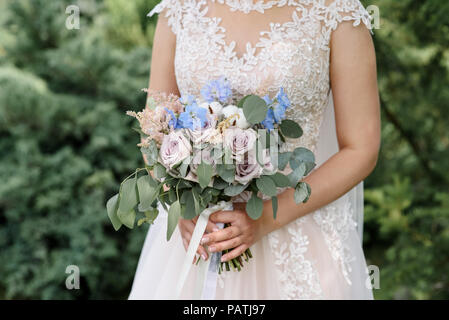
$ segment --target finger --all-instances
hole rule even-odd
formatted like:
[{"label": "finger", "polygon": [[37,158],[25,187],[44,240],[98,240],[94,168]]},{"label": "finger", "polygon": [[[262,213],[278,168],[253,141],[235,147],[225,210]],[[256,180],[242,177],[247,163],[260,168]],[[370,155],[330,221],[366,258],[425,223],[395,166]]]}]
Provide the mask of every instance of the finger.
[{"label": "finger", "polygon": [[200,245],[198,248],[197,252],[203,259],[205,261],[207,260],[208,256],[207,250],[202,246]]},{"label": "finger", "polygon": [[241,245],[237,247],[231,251],[221,257],[221,262],[225,262],[238,257],[239,256],[244,253],[247,248],[246,244],[241,244]]},{"label": "finger", "polygon": [[206,233],[211,233],[219,230],[218,226],[209,220],[206,227]]},{"label": "finger", "polygon": [[224,223],[228,223],[232,222],[237,219],[238,213],[235,211],[219,211],[210,215],[210,221],[214,222],[215,223],[220,222]]},{"label": "finger", "polygon": [[231,239],[237,236],[241,233],[239,228],[235,226],[230,226],[203,236],[201,243],[202,245],[209,244],[217,242]]},{"label": "finger", "polygon": [[[208,255],[207,251],[203,246],[199,245],[196,251],[197,254],[203,258],[203,260],[207,260],[208,259]],[[185,241],[185,246],[187,252],[188,249],[188,245],[190,244],[191,238],[191,234],[186,234],[184,241]]]},{"label": "finger", "polygon": [[243,242],[241,237],[236,237],[234,238],[216,243],[208,247],[209,251],[212,252],[217,252],[222,251],[228,249],[232,249],[236,248],[242,244]]}]

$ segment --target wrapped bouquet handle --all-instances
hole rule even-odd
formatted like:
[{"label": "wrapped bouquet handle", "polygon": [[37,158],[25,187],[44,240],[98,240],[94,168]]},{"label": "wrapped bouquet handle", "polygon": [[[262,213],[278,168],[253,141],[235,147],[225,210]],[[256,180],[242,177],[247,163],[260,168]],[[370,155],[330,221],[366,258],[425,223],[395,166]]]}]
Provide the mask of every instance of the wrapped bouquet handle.
[{"label": "wrapped bouquet handle", "polygon": [[[232,208],[232,202],[221,201],[213,206],[207,208],[201,212],[196,223],[187,251],[179,276],[178,282],[176,288],[175,295],[176,299],[179,299],[193,261],[196,252],[207,225],[207,223],[211,214],[218,211]],[[209,268],[212,258],[211,256],[202,267],[198,273],[196,287],[196,299],[205,298],[212,298],[207,295],[203,295],[203,289],[206,287],[210,287],[210,283],[211,279],[207,279],[205,287],[204,283],[208,273],[212,272],[211,276],[214,276],[213,271],[214,266]]]}]

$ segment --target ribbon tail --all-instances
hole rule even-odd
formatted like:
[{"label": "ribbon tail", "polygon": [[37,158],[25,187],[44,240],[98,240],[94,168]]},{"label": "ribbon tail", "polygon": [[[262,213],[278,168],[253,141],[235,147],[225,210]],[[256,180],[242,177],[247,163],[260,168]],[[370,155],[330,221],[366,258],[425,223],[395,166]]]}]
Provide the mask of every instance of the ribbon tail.
[{"label": "ribbon tail", "polygon": [[[206,228],[209,217],[213,212],[220,211],[230,204],[226,202],[221,202],[214,206],[205,209],[199,216],[188,247],[186,256],[182,266],[177,285],[175,291],[175,295],[176,299],[179,299],[183,288],[191,267],[195,254],[200,243],[202,237]],[[209,259],[208,263],[202,267],[202,272],[198,276],[203,279],[201,283],[205,282],[204,281],[206,271],[207,272],[210,261]],[[197,283],[197,287],[199,285],[201,289],[203,287]]]}]

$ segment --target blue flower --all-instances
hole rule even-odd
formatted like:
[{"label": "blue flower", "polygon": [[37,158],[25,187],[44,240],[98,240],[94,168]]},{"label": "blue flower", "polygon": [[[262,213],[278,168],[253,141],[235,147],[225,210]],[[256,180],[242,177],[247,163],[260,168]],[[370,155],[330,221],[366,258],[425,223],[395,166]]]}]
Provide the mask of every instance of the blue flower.
[{"label": "blue flower", "polygon": [[276,96],[276,99],[278,103],[284,107],[284,110],[290,107],[291,105],[290,100],[289,100],[287,95],[284,90],[283,87],[281,87],[278,92]]},{"label": "blue flower", "polygon": [[283,105],[279,103],[277,103],[273,106],[272,110],[275,122],[278,123],[279,123],[285,118],[285,114],[286,106]]},{"label": "blue flower", "polygon": [[268,94],[264,96],[263,99],[266,103],[268,106],[272,104],[273,102],[273,101],[269,96]]},{"label": "blue flower", "polygon": [[194,95],[188,94],[184,94],[186,95],[182,95],[179,100],[182,104],[186,105],[190,105],[194,103],[195,101],[196,100]]},{"label": "blue flower", "polygon": [[174,127],[172,128],[176,129],[180,127],[178,121],[178,120],[175,115],[173,111],[168,109],[169,108],[164,108],[166,112],[168,112],[171,116],[171,120],[169,122],[169,126]]},{"label": "blue flower", "polygon": [[201,90],[201,94],[205,101],[209,102],[209,103],[217,100],[222,103],[226,102],[230,98],[232,94],[232,90],[231,90],[229,82],[227,81],[225,77],[221,77],[220,79],[214,80],[209,81],[206,85],[203,86]]},{"label": "blue flower", "polygon": [[270,108],[267,113],[266,117],[261,123],[264,127],[270,131],[274,129],[274,124],[275,120],[274,117],[274,113],[272,109]]},{"label": "blue flower", "polygon": [[207,109],[198,106],[196,102],[186,106],[185,112],[181,113],[178,120],[180,123],[180,127],[195,130],[203,128],[206,123],[207,119],[206,117],[207,113]]}]

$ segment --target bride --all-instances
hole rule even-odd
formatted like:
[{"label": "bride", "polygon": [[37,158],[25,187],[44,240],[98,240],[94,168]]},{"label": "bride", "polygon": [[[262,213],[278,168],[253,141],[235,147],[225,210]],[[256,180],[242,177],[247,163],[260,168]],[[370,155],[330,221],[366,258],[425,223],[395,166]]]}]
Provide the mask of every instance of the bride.
[{"label": "bride", "polygon": [[[199,94],[201,87],[210,79],[224,76],[230,81],[234,97],[240,98],[251,93],[272,96],[283,86],[293,105],[287,112],[287,117],[298,122],[304,130],[303,136],[294,143],[287,143],[287,150],[303,146],[315,152],[318,166],[305,179],[313,191],[308,203],[295,205],[292,188],[279,195],[277,219],[273,220],[270,200],[265,201],[263,217],[255,221],[248,218],[241,204],[235,203],[233,211],[222,211],[213,214],[197,251],[202,260],[210,259],[211,253],[233,248],[221,258],[225,261],[237,256],[250,246],[253,257],[240,272],[224,272],[215,278],[209,298],[222,299],[373,299],[361,241],[363,218],[363,181],[375,167],[380,143],[380,117],[374,49],[370,33],[370,17],[358,0],[162,0],[148,15],[159,14],[154,40],[149,88],[176,94]],[[185,254],[196,220],[181,220],[170,241],[165,241],[166,212],[161,208],[161,214],[149,230],[140,259],[129,299],[172,299]],[[195,265],[190,271],[180,296],[183,300],[194,298],[196,271]],[[220,231],[215,224],[220,222],[231,224]]]}]

